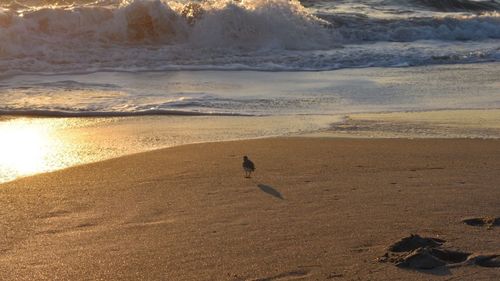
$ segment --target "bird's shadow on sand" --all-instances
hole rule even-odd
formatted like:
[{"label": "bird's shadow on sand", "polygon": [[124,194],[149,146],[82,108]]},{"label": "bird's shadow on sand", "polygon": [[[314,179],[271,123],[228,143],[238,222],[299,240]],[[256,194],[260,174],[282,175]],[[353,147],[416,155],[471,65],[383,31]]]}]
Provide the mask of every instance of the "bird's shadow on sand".
[{"label": "bird's shadow on sand", "polygon": [[284,200],[284,199],[280,192],[274,188],[268,185],[262,184],[258,184],[259,189],[266,193],[271,195],[282,200]]}]

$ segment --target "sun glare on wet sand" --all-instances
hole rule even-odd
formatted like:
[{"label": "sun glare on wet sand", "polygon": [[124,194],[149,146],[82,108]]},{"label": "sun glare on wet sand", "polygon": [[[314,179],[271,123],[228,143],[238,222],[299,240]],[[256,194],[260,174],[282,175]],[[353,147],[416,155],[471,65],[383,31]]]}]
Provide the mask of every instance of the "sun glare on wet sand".
[{"label": "sun glare on wet sand", "polygon": [[24,122],[9,121],[9,122],[0,123],[0,170],[8,171],[9,174],[28,175],[45,171],[48,165],[47,160],[52,146],[48,144],[54,141],[51,136],[49,128],[37,126],[32,126],[28,123]]},{"label": "sun glare on wet sand", "polygon": [[53,118],[15,118],[9,119],[0,117],[0,183],[7,182],[24,176],[53,171],[77,165],[115,157],[125,154],[118,149],[113,149],[112,145],[116,145],[116,135],[111,134],[110,130],[96,134],[95,126],[108,122],[103,119]]},{"label": "sun glare on wet sand", "polygon": [[86,159],[78,150],[86,145],[85,144],[88,140],[70,130],[86,122],[73,121],[65,119],[39,118],[15,118],[11,119],[5,118],[2,121],[0,117],[0,183],[10,181],[20,177],[32,175],[64,168],[92,160],[89,155]]}]

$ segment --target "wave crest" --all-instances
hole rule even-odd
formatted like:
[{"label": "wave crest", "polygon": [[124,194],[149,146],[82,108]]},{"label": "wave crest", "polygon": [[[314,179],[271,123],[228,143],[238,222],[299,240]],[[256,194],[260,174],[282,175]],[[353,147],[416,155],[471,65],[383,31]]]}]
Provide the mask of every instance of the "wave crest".
[{"label": "wave crest", "polygon": [[459,11],[476,12],[485,12],[500,11],[500,4],[492,0],[473,1],[469,0],[414,0],[418,6],[419,5],[430,8],[433,10],[444,12],[455,12]]},{"label": "wave crest", "polygon": [[[254,1],[244,0],[237,2],[226,0],[196,4],[190,3],[186,5],[176,2],[134,0],[120,2],[119,7],[97,6],[66,6],[55,8],[34,8],[20,14],[4,10],[0,15],[0,26],[3,37],[30,39],[36,38],[44,41],[75,40],[83,39],[103,42],[152,44],[197,43],[201,40],[205,47],[210,47],[214,44],[219,45],[221,41],[225,44],[235,43],[239,46],[247,43],[265,42],[271,37],[286,47],[300,47],[295,43],[297,35],[302,37],[306,34],[318,34],[317,27],[322,21],[309,13],[295,0],[258,0]],[[197,9],[198,13],[192,14],[193,7]]]},{"label": "wave crest", "polygon": [[[350,66],[371,55],[354,50],[351,45],[377,42],[410,42],[420,40],[434,40],[451,41],[500,39],[500,15],[494,12],[485,15],[436,17],[382,19],[354,14],[313,14],[296,0],[218,0],[188,3],[162,0],[103,0],[85,1],[79,0],[78,6],[71,0],[57,6],[25,6],[16,2],[17,9],[0,9],[0,72],[45,72],[118,70],[198,69],[213,69],[222,66],[234,69],[303,69],[312,70],[337,68],[345,62]],[[497,56],[497,50],[481,50],[490,58]],[[363,61],[354,66],[368,65],[372,62]],[[327,58],[339,58],[338,62]],[[341,45],[350,45],[343,50]]]}]

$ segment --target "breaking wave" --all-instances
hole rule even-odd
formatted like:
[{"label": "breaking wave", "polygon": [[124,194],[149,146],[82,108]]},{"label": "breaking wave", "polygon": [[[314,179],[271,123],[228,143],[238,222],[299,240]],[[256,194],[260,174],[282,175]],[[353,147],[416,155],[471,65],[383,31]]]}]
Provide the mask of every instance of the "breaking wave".
[{"label": "breaking wave", "polygon": [[437,40],[452,41],[456,40],[460,41],[471,40],[496,39],[500,38],[500,18],[498,14],[490,14],[479,16],[436,17],[383,19],[362,17],[348,14],[349,15],[324,15],[320,17],[328,21],[333,25],[336,32],[340,34],[343,42],[355,43],[362,41],[386,41],[409,42],[420,40]]},{"label": "breaking wave", "polygon": [[[417,4],[431,6],[440,10],[465,8],[470,9],[482,9],[490,12],[477,15],[454,14],[446,16],[379,18],[350,13],[329,14],[319,11],[314,14],[297,0],[243,0],[239,1],[221,0],[188,3],[182,2],[153,0],[41,1],[9,1],[0,11],[0,72],[6,74],[28,73],[121,70],[130,71],[184,69],[246,69],[269,70],[318,70],[371,65],[384,65],[385,55],[375,48],[370,59],[367,44],[377,43],[412,42],[426,40],[451,41],[483,41],[500,39],[500,17],[496,10],[496,2],[458,0],[440,1],[415,0]],[[469,61],[474,57],[480,60],[498,60],[499,48],[468,46],[444,54],[438,49],[414,51],[394,43],[393,47],[403,52],[398,62],[391,60],[390,65],[412,64],[419,60],[428,62],[431,57],[449,57]],[[412,57],[407,59],[406,53],[411,53]]]},{"label": "breaking wave", "polygon": [[483,12],[500,11],[500,3],[494,0],[475,0],[477,1],[469,0],[414,0],[416,4],[431,8],[431,9],[444,12],[455,12],[459,11],[474,12]]}]

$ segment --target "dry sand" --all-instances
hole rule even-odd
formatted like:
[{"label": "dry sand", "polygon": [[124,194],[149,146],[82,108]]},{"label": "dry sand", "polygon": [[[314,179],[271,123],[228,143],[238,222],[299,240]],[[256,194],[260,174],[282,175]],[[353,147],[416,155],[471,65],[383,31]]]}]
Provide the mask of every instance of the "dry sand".
[{"label": "dry sand", "polygon": [[[485,227],[463,224],[464,218],[500,217],[500,140],[378,139],[277,138],[189,145],[128,156],[17,180],[0,186],[0,280],[353,280],[500,280],[500,268],[470,265],[424,270],[403,269],[379,260],[393,243],[412,233],[445,241],[445,247],[476,254],[500,253],[500,226]],[[247,153],[258,167],[252,179],[245,179],[240,160]]]}]

